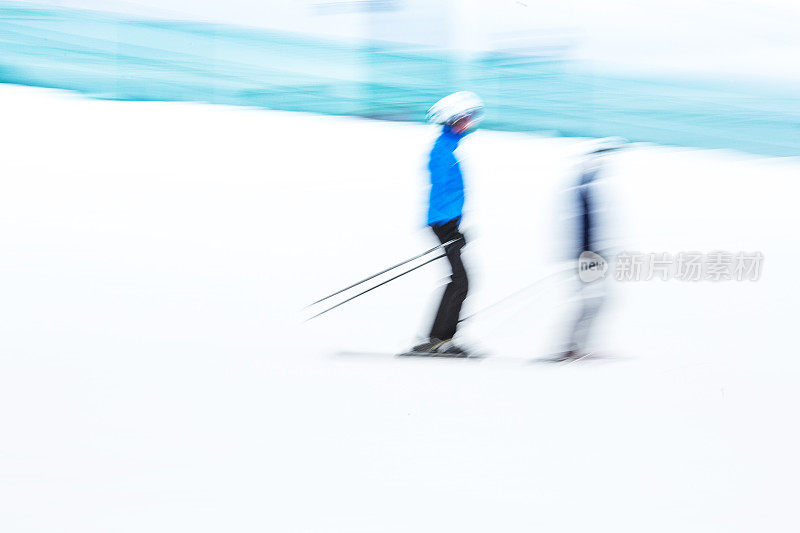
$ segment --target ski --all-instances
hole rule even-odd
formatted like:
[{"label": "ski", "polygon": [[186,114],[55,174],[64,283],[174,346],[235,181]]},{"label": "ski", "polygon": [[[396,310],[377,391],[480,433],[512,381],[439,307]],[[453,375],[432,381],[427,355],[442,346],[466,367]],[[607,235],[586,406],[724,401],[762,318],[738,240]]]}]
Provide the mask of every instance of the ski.
[{"label": "ski", "polygon": [[438,358],[461,359],[483,359],[488,356],[485,354],[454,354],[430,352],[422,352],[408,351],[406,352],[401,352],[394,355],[397,357],[419,357]]},{"label": "ski", "polygon": [[365,351],[339,351],[334,355],[341,356],[364,357],[376,356],[383,357],[410,358],[412,357],[421,358],[452,359],[462,359],[479,360],[493,357],[486,354],[480,354],[458,355],[408,351],[396,353],[390,352],[381,352],[377,351],[373,352]]},{"label": "ski", "polygon": [[593,353],[588,353],[575,357],[563,358],[561,354],[555,354],[543,357],[530,359],[532,363],[544,363],[566,365],[582,362],[603,361],[613,360],[618,358],[611,356]]}]

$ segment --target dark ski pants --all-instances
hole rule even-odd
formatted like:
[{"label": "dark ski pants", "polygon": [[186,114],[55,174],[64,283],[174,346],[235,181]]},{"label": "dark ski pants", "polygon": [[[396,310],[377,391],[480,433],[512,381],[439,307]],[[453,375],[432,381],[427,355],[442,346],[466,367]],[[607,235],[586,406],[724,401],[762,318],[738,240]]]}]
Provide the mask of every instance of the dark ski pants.
[{"label": "dark ski pants", "polygon": [[430,337],[442,340],[450,339],[455,335],[461,309],[468,292],[468,281],[467,274],[462,261],[460,252],[466,243],[464,236],[459,230],[460,217],[441,224],[430,225],[432,229],[442,244],[457,238],[456,242],[445,247],[446,256],[451,266],[451,280],[446,287],[433,324],[430,333]]}]

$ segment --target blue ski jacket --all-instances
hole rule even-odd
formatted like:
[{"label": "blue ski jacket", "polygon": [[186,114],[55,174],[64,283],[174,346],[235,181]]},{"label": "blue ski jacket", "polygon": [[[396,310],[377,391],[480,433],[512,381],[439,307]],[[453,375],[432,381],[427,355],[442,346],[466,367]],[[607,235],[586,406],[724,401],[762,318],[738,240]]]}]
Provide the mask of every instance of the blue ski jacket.
[{"label": "blue ski jacket", "polygon": [[430,153],[429,167],[431,184],[427,222],[429,226],[443,223],[461,216],[464,203],[464,191],[463,178],[454,151],[465,134],[455,134],[448,126],[444,126],[442,133],[437,139]]}]

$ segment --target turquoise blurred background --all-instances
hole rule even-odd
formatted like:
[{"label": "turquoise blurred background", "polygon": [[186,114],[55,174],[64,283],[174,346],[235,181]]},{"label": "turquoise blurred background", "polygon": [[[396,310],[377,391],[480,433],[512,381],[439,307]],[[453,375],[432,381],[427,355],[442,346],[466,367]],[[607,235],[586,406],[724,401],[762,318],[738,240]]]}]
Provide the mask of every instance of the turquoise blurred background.
[{"label": "turquoise blurred background", "polygon": [[795,87],[718,79],[633,77],[583,71],[575,64],[543,57],[485,52],[466,59],[443,51],[431,51],[400,44],[358,45],[279,32],[206,23],[140,19],[89,11],[49,7],[45,8],[0,0],[0,82],[74,90],[97,99],[191,101],[405,121],[422,121],[430,104],[451,91],[467,89],[477,92],[488,103],[484,126],[490,129],[539,132],[552,135],[591,137],[617,135],[636,141],[680,146],[733,149],[770,156],[797,156],[800,152],[800,98]]}]

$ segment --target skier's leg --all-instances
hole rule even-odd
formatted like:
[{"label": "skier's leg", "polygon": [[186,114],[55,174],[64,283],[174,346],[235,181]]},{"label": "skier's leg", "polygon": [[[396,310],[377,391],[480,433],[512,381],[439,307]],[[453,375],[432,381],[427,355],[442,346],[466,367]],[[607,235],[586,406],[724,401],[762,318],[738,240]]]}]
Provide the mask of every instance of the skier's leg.
[{"label": "skier's leg", "polygon": [[438,238],[443,243],[453,239],[458,239],[456,242],[446,247],[446,254],[451,267],[451,280],[446,287],[431,330],[430,337],[445,340],[450,339],[455,335],[462,305],[467,295],[468,289],[468,280],[466,271],[462,261],[460,251],[465,244],[464,236],[458,230],[458,218],[441,225],[432,227]]},{"label": "skier's leg", "polygon": [[445,339],[450,339],[455,335],[462,305],[466,297],[468,289],[468,280],[461,261],[458,255],[452,258],[448,255],[453,273],[451,280],[446,287],[432,327],[430,336],[434,338]]},{"label": "skier's leg", "polygon": [[605,300],[605,288],[599,279],[590,286],[582,287],[580,298],[580,309],[578,315],[574,321],[570,337],[570,347],[576,353],[582,353],[586,351],[587,343],[598,315],[602,307]]}]

